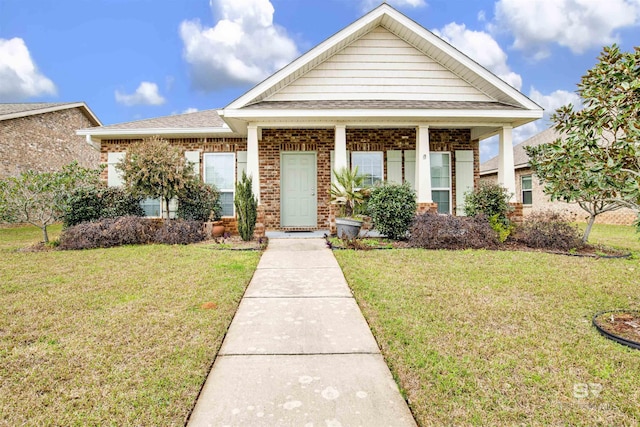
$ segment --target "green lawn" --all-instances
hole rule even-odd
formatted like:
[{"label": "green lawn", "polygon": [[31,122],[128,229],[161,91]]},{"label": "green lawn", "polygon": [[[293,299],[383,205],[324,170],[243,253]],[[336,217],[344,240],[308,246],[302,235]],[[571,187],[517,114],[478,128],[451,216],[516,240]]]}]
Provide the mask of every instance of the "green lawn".
[{"label": "green lawn", "polygon": [[[420,425],[638,425],[640,421],[640,352],[601,337],[591,325],[592,314],[604,309],[623,308],[640,309],[640,261],[633,260],[581,258],[534,252],[387,250],[383,251],[335,251],[336,256],[391,369]],[[597,227],[592,240],[637,249],[637,235],[622,228]]]},{"label": "green lawn", "polygon": [[[607,245],[613,247],[627,249],[636,252],[640,252],[640,233],[637,233],[635,227],[627,226],[609,225],[603,224],[595,224],[589,238],[589,243],[593,243]],[[584,231],[585,224],[583,223],[578,225]]]},{"label": "green lawn", "polygon": [[[213,251],[196,245],[186,246],[151,245],[79,251],[20,252],[16,250],[40,240],[40,231],[34,228],[0,229],[0,378],[0,425],[182,425],[190,412],[238,304],[259,260],[259,252],[235,251]],[[204,310],[201,305],[212,301],[217,308]],[[54,227],[52,235],[59,234],[59,228]]]}]

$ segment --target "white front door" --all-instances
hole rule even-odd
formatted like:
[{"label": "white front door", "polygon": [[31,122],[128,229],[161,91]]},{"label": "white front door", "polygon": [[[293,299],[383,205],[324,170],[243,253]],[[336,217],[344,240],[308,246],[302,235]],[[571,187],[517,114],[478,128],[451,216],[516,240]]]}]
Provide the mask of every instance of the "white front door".
[{"label": "white front door", "polygon": [[316,152],[282,152],[281,157],[281,227],[317,227],[317,191]]}]

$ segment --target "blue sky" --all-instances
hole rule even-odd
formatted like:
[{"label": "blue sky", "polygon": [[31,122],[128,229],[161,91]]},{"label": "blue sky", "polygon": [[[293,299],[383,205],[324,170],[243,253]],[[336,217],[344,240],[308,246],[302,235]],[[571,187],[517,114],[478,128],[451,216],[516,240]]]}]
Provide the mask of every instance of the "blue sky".
[{"label": "blue sky", "polygon": [[[108,124],[198,110],[223,107],[262,79],[377,6],[379,1],[361,0],[77,0],[0,0],[0,102],[58,102],[85,101],[104,124]],[[594,64],[602,46],[617,42],[627,51],[640,41],[640,0],[396,0],[389,3],[418,23],[439,35],[517,88],[550,111],[568,102],[577,102],[574,91],[581,76]],[[545,128],[545,121],[540,121],[515,130],[514,139],[518,142]],[[481,146],[482,161],[495,154],[495,141],[486,141]]]}]

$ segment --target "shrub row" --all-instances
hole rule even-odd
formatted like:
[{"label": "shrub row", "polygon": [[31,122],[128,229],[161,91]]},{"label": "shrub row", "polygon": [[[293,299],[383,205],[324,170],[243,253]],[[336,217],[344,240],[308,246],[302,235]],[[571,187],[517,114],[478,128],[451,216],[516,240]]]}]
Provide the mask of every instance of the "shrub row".
[{"label": "shrub row", "polygon": [[541,211],[532,213],[526,218],[522,225],[517,228],[513,239],[518,242],[532,248],[566,251],[582,246],[582,242],[580,236],[581,233],[577,226],[571,225],[566,216],[560,213],[552,211]]},{"label": "shrub row", "polygon": [[427,212],[416,216],[410,230],[409,247],[435,249],[466,249],[495,248],[498,244],[497,234],[492,228],[487,218],[483,215],[478,215],[474,217],[460,217],[448,215],[441,215],[431,212]]},{"label": "shrub row", "polygon": [[177,220],[169,221],[159,221],[151,219],[132,216],[125,216],[117,218],[108,218],[93,222],[85,222],[65,229],[61,235],[59,248],[65,250],[74,250],[96,248],[105,248],[124,245],[157,243],[172,244],[188,244],[202,241],[206,237],[201,222]]}]

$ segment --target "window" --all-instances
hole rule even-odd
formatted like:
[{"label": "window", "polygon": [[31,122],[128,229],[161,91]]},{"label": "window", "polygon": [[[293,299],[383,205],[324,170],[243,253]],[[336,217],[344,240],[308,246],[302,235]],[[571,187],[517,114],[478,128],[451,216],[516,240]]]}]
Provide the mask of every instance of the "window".
[{"label": "window", "polygon": [[158,218],[161,217],[162,208],[161,207],[161,198],[146,198],[141,201],[140,204],[143,210],[146,217],[154,217]]},{"label": "window", "polygon": [[446,152],[431,152],[430,155],[432,194],[432,200],[438,204],[438,213],[448,214],[451,213],[451,182],[450,159],[450,153]]},{"label": "window", "polygon": [[366,186],[372,186],[383,181],[383,152],[352,152],[352,158],[351,167],[354,168],[357,166],[359,174],[365,177],[363,185]]},{"label": "window", "polygon": [[214,184],[220,193],[220,198],[222,206],[222,216],[234,216],[234,200],[235,178],[235,153],[204,153],[204,182],[210,184]]},{"label": "window", "polygon": [[522,201],[524,205],[532,205],[532,175],[521,176]]}]

